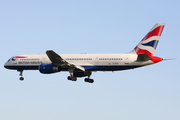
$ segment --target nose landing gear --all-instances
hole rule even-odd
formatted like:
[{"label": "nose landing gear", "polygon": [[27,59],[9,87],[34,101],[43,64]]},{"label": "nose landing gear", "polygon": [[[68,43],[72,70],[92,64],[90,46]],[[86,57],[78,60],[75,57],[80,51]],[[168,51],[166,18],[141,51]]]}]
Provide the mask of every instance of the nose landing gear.
[{"label": "nose landing gear", "polygon": [[24,77],[22,77],[18,78],[22,81],[24,80]]},{"label": "nose landing gear", "polygon": [[24,70],[17,70],[21,73],[19,74],[21,77],[18,79],[22,81],[24,80],[23,74],[22,76],[23,71]]}]

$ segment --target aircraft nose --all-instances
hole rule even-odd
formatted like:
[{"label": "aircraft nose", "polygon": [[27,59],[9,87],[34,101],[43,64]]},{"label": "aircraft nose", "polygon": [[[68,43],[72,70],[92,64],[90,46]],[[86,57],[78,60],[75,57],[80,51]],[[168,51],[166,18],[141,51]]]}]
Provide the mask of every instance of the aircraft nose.
[{"label": "aircraft nose", "polygon": [[10,67],[11,63],[9,61],[4,64],[4,68],[9,69],[10,69]]},{"label": "aircraft nose", "polygon": [[5,63],[4,65],[4,69],[5,67],[7,70],[8,66],[7,68],[7,63]]},{"label": "aircraft nose", "polygon": [[4,68],[9,69],[9,67],[11,64],[11,60],[10,59],[4,64]]}]

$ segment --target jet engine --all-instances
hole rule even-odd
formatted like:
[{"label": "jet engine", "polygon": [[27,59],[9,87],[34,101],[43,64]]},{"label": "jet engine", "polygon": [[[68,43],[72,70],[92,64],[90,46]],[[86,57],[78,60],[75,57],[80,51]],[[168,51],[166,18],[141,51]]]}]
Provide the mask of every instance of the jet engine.
[{"label": "jet engine", "polygon": [[52,64],[41,64],[39,67],[39,71],[44,74],[49,74],[59,72],[61,71],[61,67],[60,66],[56,66]]}]

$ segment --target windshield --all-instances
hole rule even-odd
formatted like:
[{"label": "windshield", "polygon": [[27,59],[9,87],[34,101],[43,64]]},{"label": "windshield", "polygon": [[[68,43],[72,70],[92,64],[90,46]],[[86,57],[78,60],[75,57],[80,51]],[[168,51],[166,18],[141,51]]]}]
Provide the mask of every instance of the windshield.
[{"label": "windshield", "polygon": [[11,60],[9,59],[7,62],[9,62]]}]

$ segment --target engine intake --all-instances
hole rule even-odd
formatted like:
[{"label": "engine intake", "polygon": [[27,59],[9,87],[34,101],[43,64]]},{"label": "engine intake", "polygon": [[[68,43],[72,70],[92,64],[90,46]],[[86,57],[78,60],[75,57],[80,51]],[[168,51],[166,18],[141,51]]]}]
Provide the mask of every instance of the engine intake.
[{"label": "engine intake", "polygon": [[56,66],[52,64],[41,64],[39,67],[39,71],[44,74],[49,74],[59,72],[61,71],[61,67],[60,66]]}]

